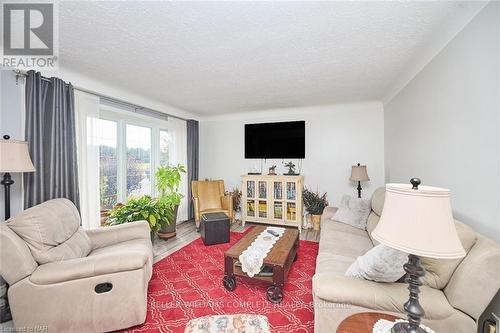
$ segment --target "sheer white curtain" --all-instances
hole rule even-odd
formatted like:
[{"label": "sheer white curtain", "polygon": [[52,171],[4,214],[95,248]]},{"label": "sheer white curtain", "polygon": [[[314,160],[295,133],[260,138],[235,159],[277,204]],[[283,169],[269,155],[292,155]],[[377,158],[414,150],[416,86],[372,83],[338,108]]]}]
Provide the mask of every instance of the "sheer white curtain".
[{"label": "sheer white curtain", "polygon": [[77,145],[77,156],[79,180],[80,202],[80,210],[82,221],[82,227],[85,229],[92,229],[100,226],[100,203],[99,180],[99,150],[98,135],[99,103],[99,97],[76,90],[75,91],[75,103],[76,123]]},{"label": "sheer white curtain", "polygon": [[[171,138],[169,145],[169,161],[171,165],[181,164],[187,167],[187,125],[186,121],[170,117],[168,121],[169,125],[169,134]],[[188,193],[187,174],[183,174],[181,179],[180,190],[184,196],[178,209],[177,222],[188,220],[188,200],[192,200],[188,197]]]}]

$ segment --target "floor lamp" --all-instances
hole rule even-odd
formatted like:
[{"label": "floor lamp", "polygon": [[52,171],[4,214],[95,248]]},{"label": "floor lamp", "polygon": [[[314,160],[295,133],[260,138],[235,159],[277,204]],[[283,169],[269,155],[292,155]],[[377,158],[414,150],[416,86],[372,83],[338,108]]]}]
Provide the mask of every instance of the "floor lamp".
[{"label": "floor lamp", "polygon": [[455,259],[464,257],[466,253],[458,237],[456,230],[451,208],[449,190],[441,188],[426,186],[419,186],[421,182],[419,178],[411,178],[411,185],[399,184],[387,184],[384,206],[379,222],[372,234],[373,238],[383,244],[409,254],[408,261],[404,266],[407,276],[406,281],[409,285],[409,300],[403,305],[408,317],[408,322],[400,322],[393,326],[392,333],[426,333],[420,326],[420,322],[425,313],[419,302],[419,288],[422,284],[419,279],[425,275],[425,270],[420,263],[420,256],[442,259]]},{"label": "floor lamp", "polygon": [[35,169],[29,155],[28,146],[27,142],[14,140],[10,140],[9,135],[4,135],[2,140],[0,140],[0,172],[4,173],[3,178],[0,182],[4,187],[5,213],[5,221],[11,217],[10,206],[10,188],[14,183],[10,173],[34,172]]}]

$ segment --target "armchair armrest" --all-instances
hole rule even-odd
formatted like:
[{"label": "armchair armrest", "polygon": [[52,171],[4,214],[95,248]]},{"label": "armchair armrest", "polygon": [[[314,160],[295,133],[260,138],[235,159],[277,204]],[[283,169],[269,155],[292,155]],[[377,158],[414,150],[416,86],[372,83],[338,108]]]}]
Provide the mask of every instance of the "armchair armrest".
[{"label": "armchair armrest", "polygon": [[328,219],[332,219],[330,218],[334,216],[334,215],[338,209],[337,207],[325,207],[322,214],[321,220],[324,221]]},{"label": "armchair armrest", "polygon": [[201,219],[199,207],[199,199],[198,197],[194,197],[192,198],[193,202],[193,205],[195,221],[196,221],[197,225],[198,226]]},{"label": "armchair armrest", "polygon": [[137,221],[119,225],[104,227],[86,231],[86,232],[90,239],[92,244],[92,250],[129,240],[138,239],[146,239],[150,240],[150,228],[147,221]]},{"label": "armchair armrest", "polygon": [[[325,273],[320,273],[313,276],[313,291],[316,296],[322,299],[333,303],[355,305],[379,311],[405,312],[403,305],[409,299],[408,286],[406,283],[381,283]],[[440,290],[425,286],[420,288],[419,300],[425,311],[425,317],[429,319],[442,319],[448,317],[453,314],[455,310],[449,303],[444,293]]]},{"label": "armchair armrest", "polygon": [[230,216],[228,217],[232,218],[233,210],[233,204],[232,195],[230,194],[226,195],[221,197],[221,205],[223,209],[228,210]]},{"label": "armchair armrest", "polygon": [[38,267],[32,274],[30,278],[31,282],[42,285],[58,283],[73,280],[126,271],[135,270],[144,267],[148,260],[148,254],[137,251],[125,251],[119,253],[115,252],[98,254],[86,257],[60,261],[45,264]]}]

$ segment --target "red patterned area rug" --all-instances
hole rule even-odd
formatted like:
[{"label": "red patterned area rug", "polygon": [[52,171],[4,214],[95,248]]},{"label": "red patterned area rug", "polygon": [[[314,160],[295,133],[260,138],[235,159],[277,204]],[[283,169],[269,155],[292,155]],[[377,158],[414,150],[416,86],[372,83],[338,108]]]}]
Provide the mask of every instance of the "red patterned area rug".
[{"label": "red patterned area rug", "polygon": [[232,292],[228,291],[222,286],[224,252],[243,237],[244,233],[231,232],[231,244],[205,246],[200,238],[153,265],[153,275],[149,284],[148,297],[148,309],[146,322],[142,325],[128,329],[127,332],[183,332],[188,321],[194,318],[210,315],[245,313],[266,315],[269,320],[273,333],[305,333],[314,331],[312,297],[312,277],[315,271],[315,264],[318,251],[318,243],[309,241],[300,241],[297,261],[293,264],[285,284],[283,301],[276,305],[268,302],[265,295],[268,283],[237,277],[237,288]]}]

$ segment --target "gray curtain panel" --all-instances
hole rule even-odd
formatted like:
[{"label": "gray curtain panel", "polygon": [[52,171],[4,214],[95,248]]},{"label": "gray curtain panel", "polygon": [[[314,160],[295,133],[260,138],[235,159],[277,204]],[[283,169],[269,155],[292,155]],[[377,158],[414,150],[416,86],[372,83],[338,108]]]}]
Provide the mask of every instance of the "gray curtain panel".
[{"label": "gray curtain panel", "polygon": [[39,72],[29,71],[26,80],[26,108],[25,133],[29,146],[30,154],[36,171],[32,173],[24,173],[24,193],[25,209],[54,198],[68,198],[79,208],[79,196],[77,162],[75,123],[74,90],[71,84],[66,83],[60,79],[56,78],[44,79]]},{"label": "gray curtain panel", "polygon": [[198,121],[189,119],[191,120],[187,120],[187,167],[188,189],[188,215],[189,219],[194,219],[194,211],[192,199],[192,195],[191,182],[194,180],[198,180],[199,172],[199,125]]}]

